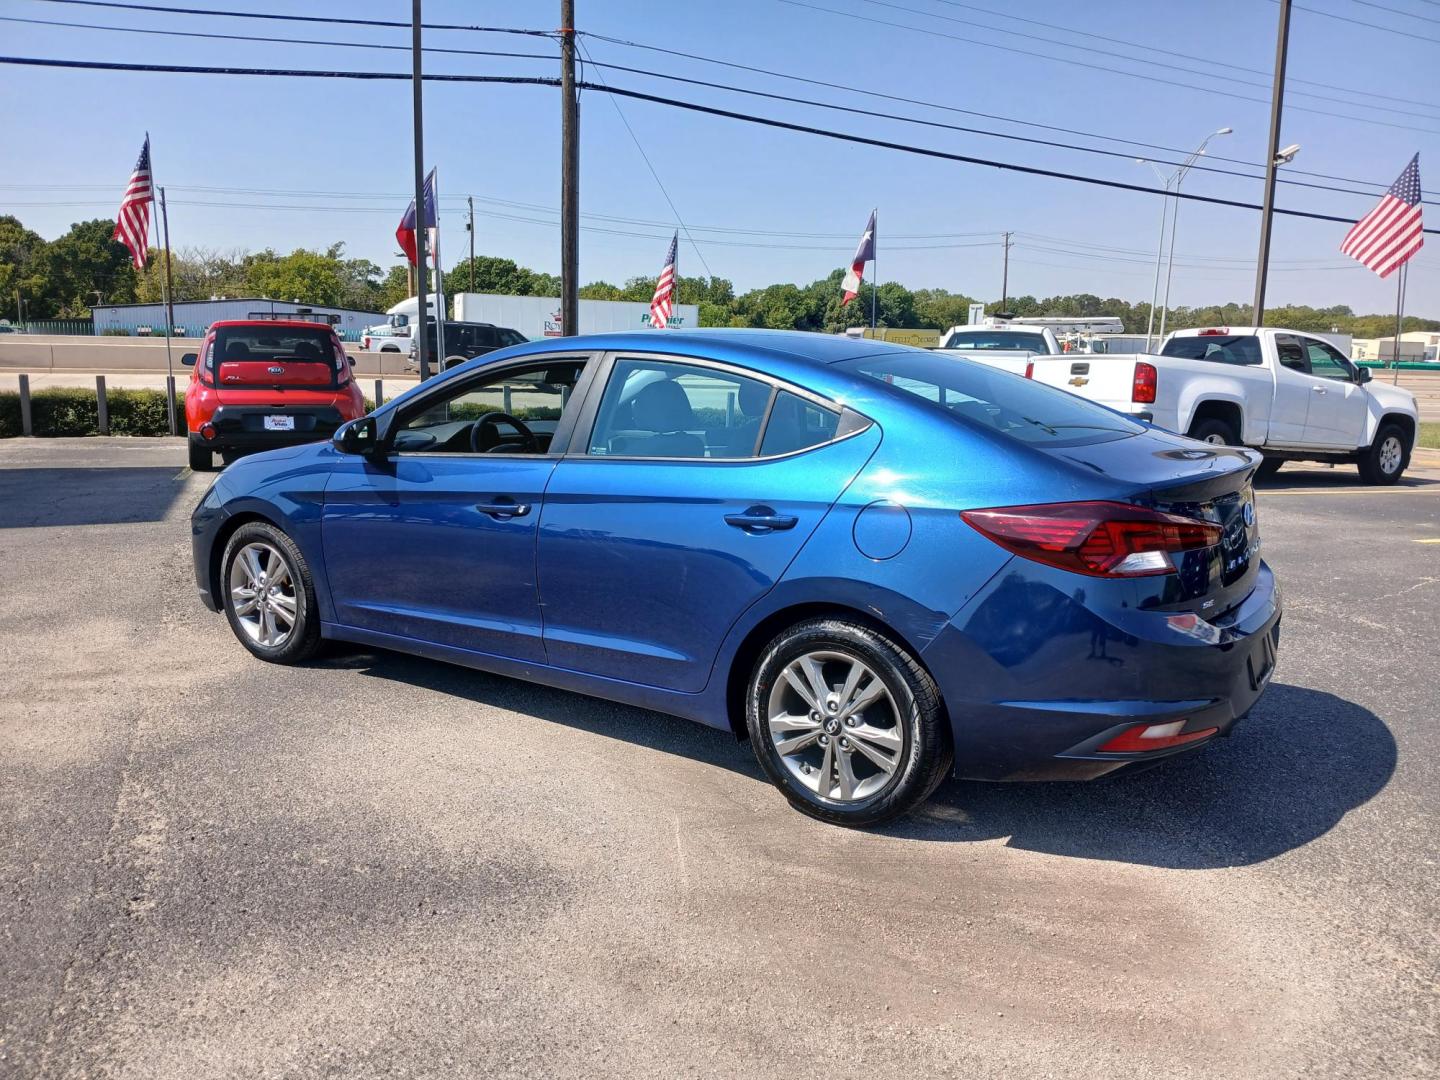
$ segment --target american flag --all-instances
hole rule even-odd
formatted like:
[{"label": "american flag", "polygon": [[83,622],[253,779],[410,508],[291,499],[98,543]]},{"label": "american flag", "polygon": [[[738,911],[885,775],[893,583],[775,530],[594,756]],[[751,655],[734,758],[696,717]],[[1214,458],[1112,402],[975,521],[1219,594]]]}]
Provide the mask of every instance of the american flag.
[{"label": "american flag", "polygon": [[120,241],[130,250],[135,268],[142,269],[146,263],[148,251],[148,229],[153,198],[149,139],[147,134],[138,160],[132,173],[119,210],[113,238]]},{"label": "american flag", "polygon": [[1423,227],[1418,152],[1376,207],[1349,230],[1340,247],[1341,252],[1352,257],[1384,279],[1423,247]]},{"label": "american flag", "polygon": [[843,294],[842,307],[854,299],[858,295],[863,276],[864,264],[874,259],[875,250],[876,214],[873,210],[856,251],[851,267],[844,276],[842,283]]},{"label": "american flag", "polygon": [[677,271],[678,229],[672,238],[668,251],[665,264],[660,274],[650,306],[651,328],[666,328],[673,308],[673,296]]}]

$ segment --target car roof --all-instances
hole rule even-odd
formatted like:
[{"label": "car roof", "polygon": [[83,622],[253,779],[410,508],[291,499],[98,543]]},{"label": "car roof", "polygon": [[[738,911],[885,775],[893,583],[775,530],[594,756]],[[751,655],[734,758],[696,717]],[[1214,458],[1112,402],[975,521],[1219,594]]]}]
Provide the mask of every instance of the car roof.
[{"label": "car roof", "polygon": [[235,319],[214,321],[211,325],[211,329],[227,327],[286,327],[290,328],[301,327],[320,329],[333,332],[333,327],[325,323],[301,319],[288,320],[284,319]]},{"label": "car roof", "polygon": [[877,354],[914,352],[912,347],[868,339],[809,332],[757,329],[714,328],[710,329],[618,332],[543,339],[512,347],[495,357],[565,351],[599,351],[634,350],[648,353],[675,352],[712,360],[742,362],[760,352],[804,365],[823,366]]}]

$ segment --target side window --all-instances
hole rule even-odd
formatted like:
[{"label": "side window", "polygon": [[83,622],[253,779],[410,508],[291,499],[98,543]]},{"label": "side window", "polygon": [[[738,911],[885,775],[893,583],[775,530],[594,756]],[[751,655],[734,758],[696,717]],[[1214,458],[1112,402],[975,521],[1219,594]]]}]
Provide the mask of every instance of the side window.
[{"label": "side window", "polygon": [[[557,358],[543,365],[509,369],[462,382],[443,397],[425,399],[422,411],[403,414],[392,440],[395,452],[546,454],[586,363],[582,360]],[[520,421],[523,427],[491,415],[499,413]]]},{"label": "side window", "polygon": [[1339,352],[1326,343],[1317,341],[1308,341],[1306,347],[1311,373],[1316,376],[1343,381],[1352,381],[1352,371]]},{"label": "side window", "polygon": [[839,422],[839,414],[815,404],[787,391],[779,391],[766,427],[761,447],[761,456],[771,456],[795,452],[828,442],[834,438]]},{"label": "side window", "polygon": [[763,381],[719,369],[662,360],[622,358],[615,363],[598,410],[587,452],[593,455],[658,458],[747,458],[755,456],[761,426],[770,402],[772,387]]},{"label": "side window", "polygon": [[1292,339],[1276,339],[1277,356],[1281,365],[1287,368],[1308,374],[1309,366],[1306,354],[1299,342]]}]

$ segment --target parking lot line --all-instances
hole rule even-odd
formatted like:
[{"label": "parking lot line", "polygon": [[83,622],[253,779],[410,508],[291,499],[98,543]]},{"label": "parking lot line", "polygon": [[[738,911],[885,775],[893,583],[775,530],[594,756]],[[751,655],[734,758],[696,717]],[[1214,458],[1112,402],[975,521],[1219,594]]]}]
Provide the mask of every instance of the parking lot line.
[{"label": "parking lot line", "polygon": [[1415,538],[1413,542],[1424,544],[1440,544],[1440,538]]}]

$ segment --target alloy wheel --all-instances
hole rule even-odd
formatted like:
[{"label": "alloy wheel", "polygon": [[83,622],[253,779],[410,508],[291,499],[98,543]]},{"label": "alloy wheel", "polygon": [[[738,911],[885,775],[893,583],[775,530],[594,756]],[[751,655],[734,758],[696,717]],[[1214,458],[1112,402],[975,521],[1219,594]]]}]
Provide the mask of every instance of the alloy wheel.
[{"label": "alloy wheel", "polygon": [[1392,435],[1385,438],[1382,442],[1379,449],[1379,466],[1382,472],[1387,475],[1393,474],[1399,469],[1403,456],[1403,448],[1398,437]]},{"label": "alloy wheel", "polygon": [[858,658],[835,650],[808,651],[790,662],[773,684],[767,705],[767,724],[771,742],[781,763],[798,782],[822,799],[845,803],[866,800],[884,789],[894,777],[904,756],[906,733],[893,697],[877,673]]},{"label": "alloy wheel", "polygon": [[277,648],[284,645],[296,628],[298,603],[295,584],[290,568],[277,548],[267,543],[253,542],[241,547],[231,564],[228,581],[232,607],[237,622],[251,640],[267,648]]}]

